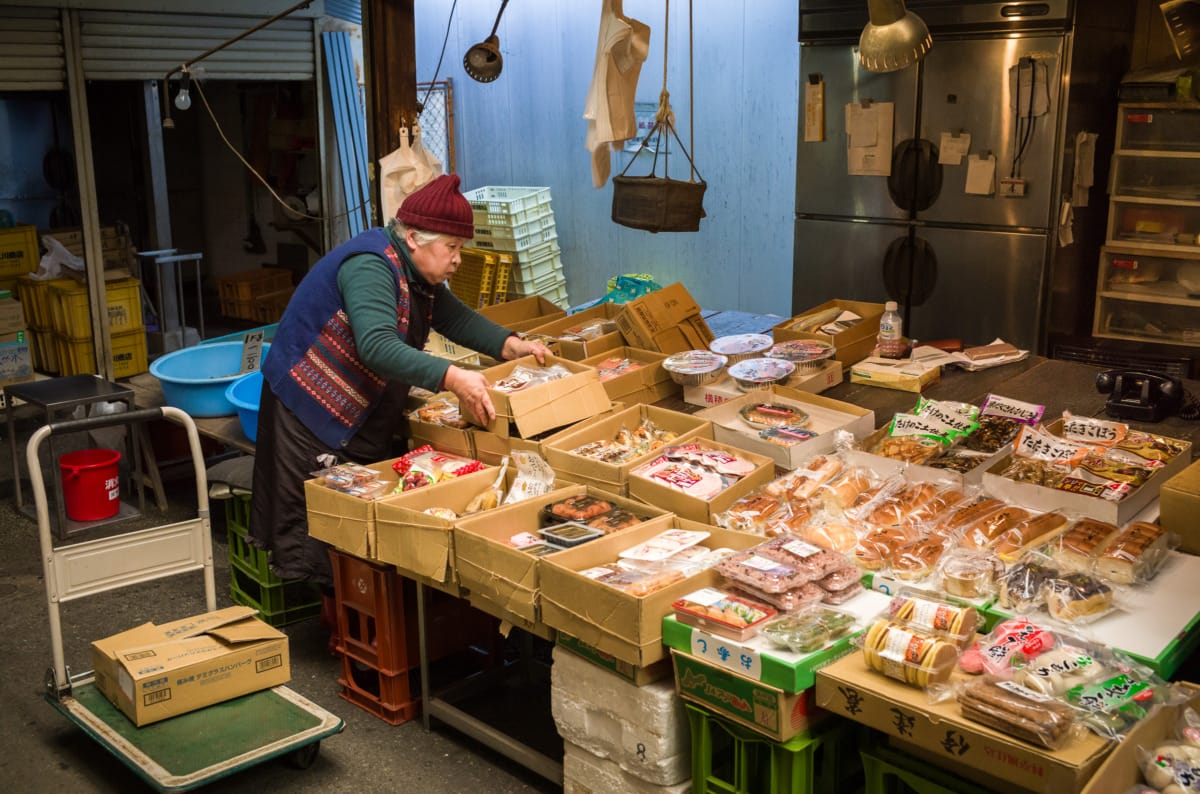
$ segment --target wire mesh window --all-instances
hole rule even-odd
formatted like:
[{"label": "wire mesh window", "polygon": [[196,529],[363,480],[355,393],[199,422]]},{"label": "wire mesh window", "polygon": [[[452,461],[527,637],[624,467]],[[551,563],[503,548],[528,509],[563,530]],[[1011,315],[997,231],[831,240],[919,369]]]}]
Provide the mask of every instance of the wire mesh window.
[{"label": "wire mesh window", "polygon": [[432,83],[420,81],[417,85],[418,100],[422,103],[418,118],[423,144],[444,166],[448,174],[456,171],[454,143],[453,112],[453,90],[451,78]]}]

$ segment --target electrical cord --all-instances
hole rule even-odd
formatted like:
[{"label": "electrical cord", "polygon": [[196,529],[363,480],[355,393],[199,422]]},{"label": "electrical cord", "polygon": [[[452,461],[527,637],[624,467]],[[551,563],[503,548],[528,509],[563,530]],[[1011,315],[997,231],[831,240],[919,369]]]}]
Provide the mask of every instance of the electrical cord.
[{"label": "electrical cord", "polygon": [[438,77],[443,60],[454,15],[458,0],[454,0],[450,10],[440,54],[434,72],[433,78],[430,82],[424,98],[421,102],[421,106],[420,110],[423,110],[428,101]]},{"label": "electrical cord", "polygon": [[1178,413],[1179,417],[1187,421],[1196,421],[1200,420],[1200,400],[1188,390],[1184,389],[1181,407]]},{"label": "electrical cord", "polygon": [[[1020,114],[1019,100],[1021,81],[1021,63],[1017,64],[1016,93],[1016,108],[1013,147],[1015,153],[1010,170],[1010,177],[1017,178],[1021,175],[1023,157],[1032,138],[1032,132],[1036,123],[1036,117],[1033,112],[1036,89],[1036,79],[1037,65],[1035,60],[1027,57],[1030,67],[1030,86],[1024,128],[1022,133],[1022,118]],[[1018,148],[1018,138],[1020,143]]]}]

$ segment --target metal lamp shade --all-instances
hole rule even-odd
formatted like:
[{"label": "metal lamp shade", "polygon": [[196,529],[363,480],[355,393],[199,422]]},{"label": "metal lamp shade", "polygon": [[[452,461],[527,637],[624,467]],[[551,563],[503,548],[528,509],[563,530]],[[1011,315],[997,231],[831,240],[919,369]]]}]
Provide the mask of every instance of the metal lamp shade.
[{"label": "metal lamp shade", "polygon": [[864,68],[871,72],[889,72],[899,70],[915,63],[925,56],[932,46],[932,39],[925,23],[920,17],[906,9],[902,0],[868,0],[870,20],[860,36],[859,59]]}]

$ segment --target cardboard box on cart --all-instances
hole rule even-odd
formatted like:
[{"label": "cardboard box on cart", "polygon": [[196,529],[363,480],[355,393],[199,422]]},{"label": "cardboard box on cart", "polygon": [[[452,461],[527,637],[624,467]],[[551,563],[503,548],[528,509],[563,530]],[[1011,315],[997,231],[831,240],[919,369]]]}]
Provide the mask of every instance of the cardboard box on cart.
[{"label": "cardboard box on cart", "polygon": [[91,648],[97,688],[139,727],[249,693],[286,683],[290,678],[288,636],[258,619],[252,607],[234,606],[160,625],[148,623],[93,642]]},{"label": "cardboard box on cart", "polygon": [[[526,439],[555,428],[561,427],[589,418],[611,407],[611,401],[599,380],[595,369],[569,360],[548,355],[545,359],[545,366],[559,365],[573,374],[563,378],[525,387],[513,392],[505,392],[492,388],[488,389],[496,414],[486,429],[501,436],[516,435]],[[518,366],[533,367],[541,366],[533,356],[527,356],[484,370],[483,375],[492,385],[512,374]]]},{"label": "cardboard box on cart", "polygon": [[[373,559],[375,546],[375,506],[378,500],[365,500],[327,487],[315,478],[304,483],[309,535],[357,557]],[[380,480],[388,484],[380,496],[389,494],[394,490],[400,478],[392,466],[399,458],[392,459],[371,464],[367,466],[380,472]]]},{"label": "cardboard box on cart", "polygon": [[703,587],[719,585],[722,577],[710,568],[644,596],[637,596],[586,577],[580,571],[617,560],[620,552],[672,528],[710,532],[709,537],[701,544],[711,548],[745,549],[763,542],[761,536],[727,530],[673,516],[666,521],[635,526],[543,558],[541,574],[541,617],[545,624],[632,665],[644,667],[667,657],[662,642],[662,618],[673,611],[673,601]]},{"label": "cardboard box on cart", "polygon": [[693,438],[712,439],[712,424],[706,420],[688,414],[648,405],[633,405],[621,411],[603,415],[593,420],[578,423],[543,443],[543,456],[554,469],[562,472],[572,479],[623,495],[629,494],[629,471],[656,453],[650,452],[620,464],[613,464],[576,454],[572,450],[592,441],[610,441],[624,428],[632,431],[644,420],[650,421],[658,428],[674,432],[678,437],[670,443],[681,443]]},{"label": "cardboard box on cart", "polygon": [[628,343],[633,346],[670,354],[693,349],[707,349],[714,337],[702,316],[700,307],[682,284],[677,282],[627,303],[615,320]]},{"label": "cardboard box on cart", "polygon": [[[771,331],[775,342],[788,341],[798,339],[809,339],[826,342],[834,346],[836,359],[846,368],[869,356],[875,345],[879,329],[879,322],[884,310],[884,304],[836,299],[829,301],[776,324]],[[801,317],[834,308],[860,315],[861,320],[845,330],[835,334],[795,330],[791,326]]]},{"label": "cardboard box on cart", "polygon": [[1050,794],[1078,791],[1102,762],[1110,747],[1108,741],[1090,732],[1057,751],[1049,751],[962,717],[956,700],[931,704],[925,691],[899,682],[868,668],[860,652],[855,652],[816,671],[816,701],[818,706],[838,716],[857,721],[885,734],[890,738],[903,740],[929,752],[938,761],[954,767],[971,769],[1002,778],[1021,788]]},{"label": "cardboard box on cart", "polygon": [[[659,519],[667,511],[586,486],[573,485],[477,515],[458,519],[453,530],[455,562],[461,586],[469,592],[473,603],[478,600],[490,602],[496,611],[484,610],[500,617],[514,616],[516,625],[539,623],[539,564],[563,551],[539,558],[510,545],[510,539],[522,532],[537,536],[541,527],[540,512],[545,505],[576,495],[587,494],[606,500],[637,514],[649,517],[654,525],[668,523]],[[612,537],[631,531],[627,529],[616,533]]]}]

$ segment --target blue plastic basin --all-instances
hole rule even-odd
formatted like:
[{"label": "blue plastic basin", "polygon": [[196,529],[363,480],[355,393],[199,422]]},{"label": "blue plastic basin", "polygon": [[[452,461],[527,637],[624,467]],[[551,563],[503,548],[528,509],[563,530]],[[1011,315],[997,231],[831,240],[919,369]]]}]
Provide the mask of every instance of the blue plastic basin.
[{"label": "blue plastic basin", "polygon": [[[150,366],[150,373],[159,379],[166,404],[183,410],[195,418],[233,416],[238,411],[226,395],[228,387],[242,376],[240,372],[243,346],[240,342],[229,342],[183,348],[156,359]],[[271,345],[262,345],[262,359],[266,358]]]},{"label": "blue plastic basin", "polygon": [[263,378],[261,371],[254,371],[237,379],[226,388],[226,398],[235,408],[240,421],[243,432],[251,442],[256,442],[258,416]]}]

